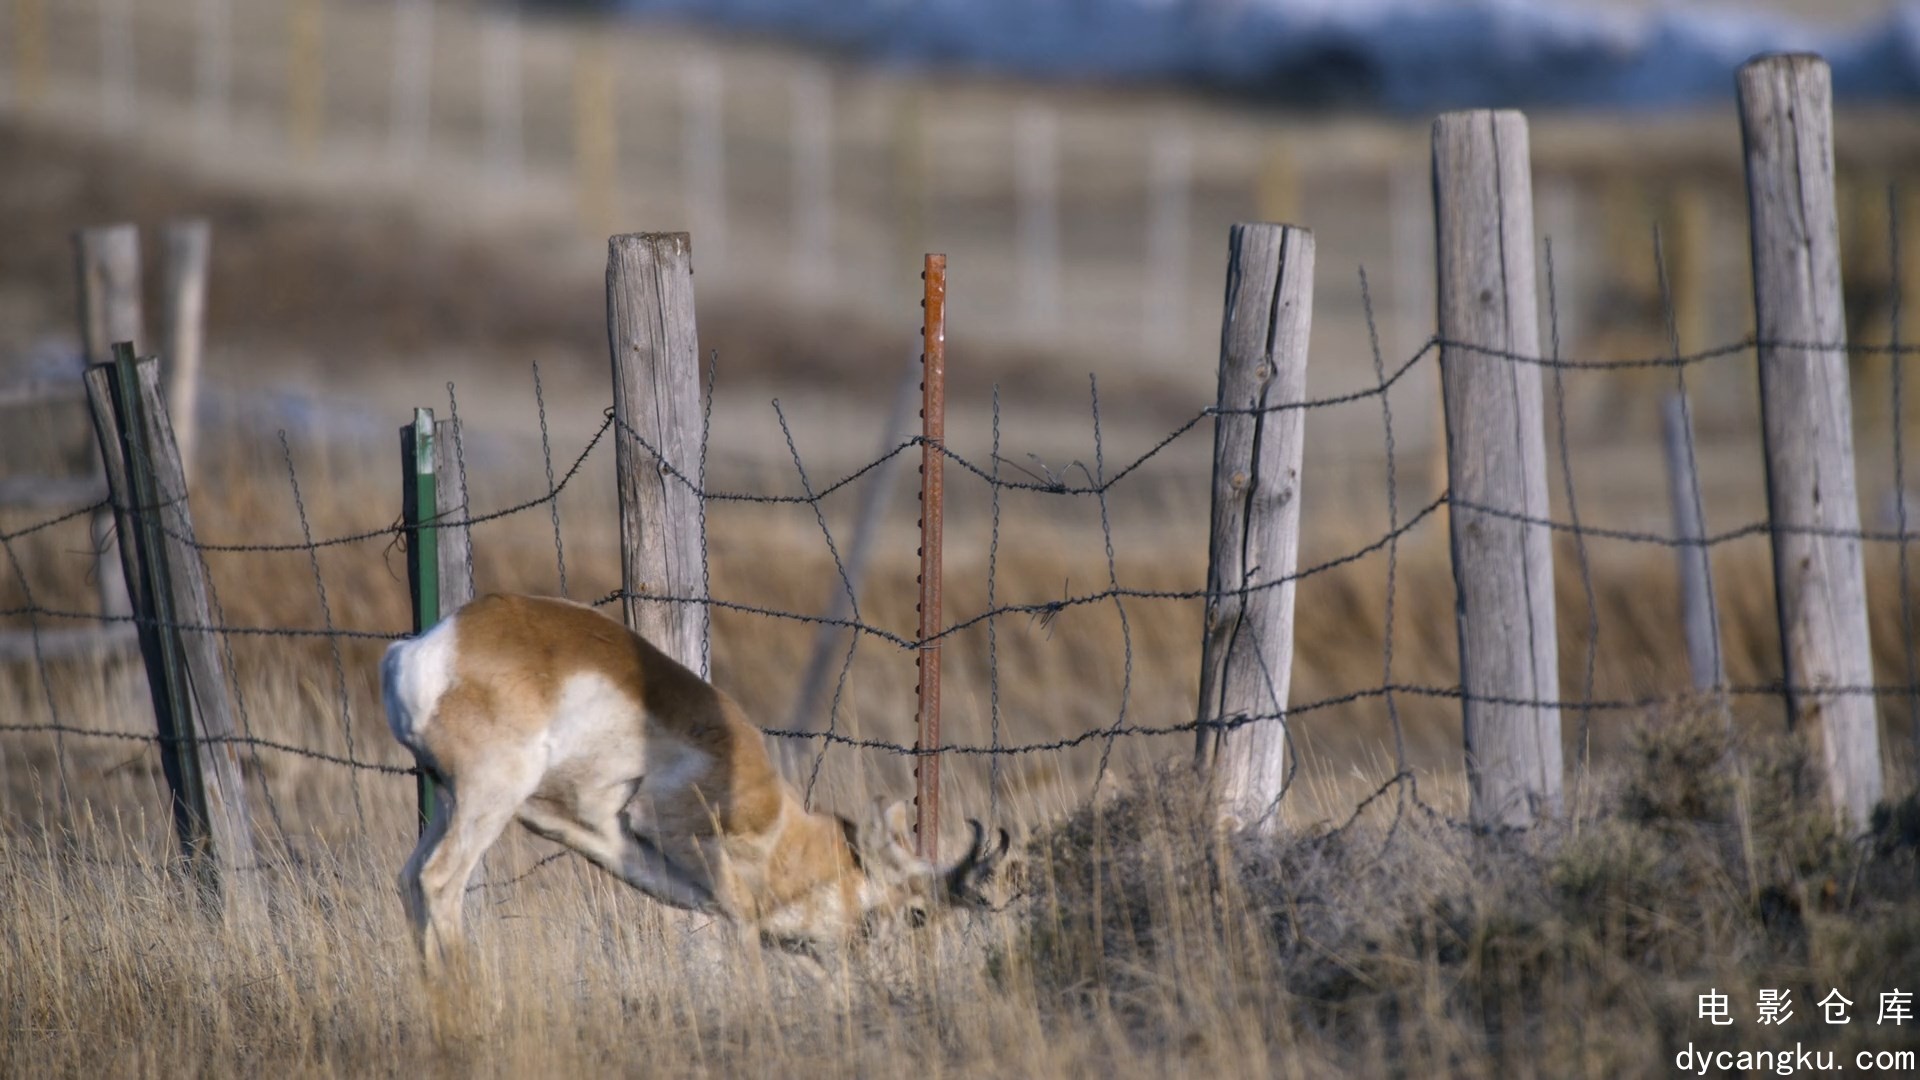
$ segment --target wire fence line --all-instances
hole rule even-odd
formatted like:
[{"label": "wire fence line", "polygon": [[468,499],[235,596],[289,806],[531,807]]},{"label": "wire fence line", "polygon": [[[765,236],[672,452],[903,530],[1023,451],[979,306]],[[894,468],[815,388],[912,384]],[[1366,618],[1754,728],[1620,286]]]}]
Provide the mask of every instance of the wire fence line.
[{"label": "wire fence line", "polygon": [[[1002,757],[1073,749],[1101,740],[1190,734],[1205,729],[1230,732],[1253,724],[1280,723],[1340,706],[1378,699],[1393,714],[1395,698],[1426,698],[1596,713],[1644,711],[1687,701],[1680,693],[1597,699],[1591,693],[1552,700],[1506,695],[1471,695],[1464,687],[1403,681],[1393,678],[1392,584],[1398,543],[1443,510],[1465,511],[1581,537],[1678,548],[1710,549],[1745,539],[1799,533],[1902,546],[1920,539],[1920,533],[1905,528],[1840,531],[1763,519],[1695,539],[1528,515],[1459,499],[1446,491],[1402,518],[1397,474],[1389,466],[1384,492],[1391,525],[1380,537],[1307,567],[1225,589],[1158,589],[1124,585],[1114,560],[1112,519],[1101,515],[1109,582],[1104,588],[1038,601],[991,601],[984,610],[947,623],[931,638],[920,640],[862,619],[857,605],[848,617],[785,610],[741,599],[644,594],[635,598],[654,603],[701,604],[749,615],[841,628],[910,653],[1010,615],[1050,620],[1068,609],[1133,601],[1208,603],[1308,580],[1383,552],[1388,555],[1388,605],[1381,682],[1265,712],[1162,723],[1131,721],[1123,704],[1114,722],[1057,738],[1004,742],[997,719],[989,742],[924,747],[838,731],[836,704],[825,729],[762,728],[771,738],[913,758],[934,755]],[[708,502],[808,506],[831,549],[833,540],[821,503],[925,441],[915,436],[830,483],[814,489],[797,447],[788,442],[802,494],[710,489],[614,418],[609,409],[566,470],[542,494],[494,511],[436,518],[440,527],[477,526],[535,511],[547,516],[613,427],[640,441],[662,471]],[[1387,391],[1420,363],[1457,344],[1435,337],[1391,371],[1376,362],[1374,385],[1349,393],[1252,409],[1204,407],[1111,475],[1097,462],[1081,484],[1057,477],[1039,481],[1005,477],[997,450],[984,466],[940,443],[933,448],[998,495],[1005,490],[1103,501],[1159,454],[1210,418],[1232,413],[1325,409],[1378,396],[1385,406]],[[31,601],[0,609],[0,617],[32,620],[36,634],[41,620],[134,624],[228,637],[280,637],[343,641],[388,641],[407,636],[403,631],[335,626],[290,627],[166,621],[64,609]],[[1735,357],[1772,346],[1906,357],[1920,351],[1920,346],[1768,343],[1750,337],[1738,343],[1656,360],[1577,360],[1478,350],[1505,361],[1564,370],[1614,370],[1660,366],[1677,372],[1707,360]],[[311,537],[301,503],[303,540],[296,542],[207,541],[172,535],[202,556],[260,553],[305,554],[323,596],[316,555],[327,548],[405,538],[405,524],[391,524],[323,537]],[[297,756],[352,770],[395,776],[412,776],[416,769],[363,760],[350,745],[345,755],[249,734],[199,740]],[[56,721],[0,724],[0,733],[110,739],[166,746],[170,741],[156,735]],[[138,516],[157,507],[108,504],[89,504],[0,534],[10,544],[106,508]],[[1910,698],[1920,689],[1910,683],[1795,687],[1796,693],[1835,697]],[[1722,687],[1729,698],[1778,697],[1789,692],[1784,680]],[[1401,773],[1410,779],[1398,717],[1391,718]],[[602,608],[629,598],[616,589],[592,601]],[[988,560],[987,596],[997,597],[996,560]],[[1392,413],[1386,409],[1383,425],[1391,456]],[[836,565],[842,588],[853,589],[845,565]],[[989,659],[990,679],[998,684],[997,659]],[[38,674],[46,680],[49,664],[41,659]]]},{"label": "wire fence line", "polygon": [[[621,496],[623,586],[598,598],[689,664],[707,658],[713,609],[849,633],[825,723],[764,728],[768,736],[812,747],[808,797],[832,748],[925,760],[929,778],[943,755],[986,758],[993,771],[1008,756],[1100,746],[1089,798],[1099,790],[1118,739],[1192,734],[1203,759],[1249,728],[1226,775],[1238,821],[1266,823],[1300,772],[1290,721],[1339,706],[1380,702],[1393,732],[1394,780],[1406,787],[1395,817],[1420,800],[1398,702],[1416,698],[1460,702],[1474,825],[1505,827],[1561,806],[1563,711],[1579,716],[1582,763],[1594,714],[1670,707],[1706,691],[1719,701],[1775,696],[1814,729],[1854,740],[1824,763],[1838,806],[1859,825],[1882,788],[1875,701],[1894,699],[1920,710],[1906,560],[1903,415],[1894,414],[1895,529],[1861,527],[1847,364],[1866,357],[1890,360],[1896,402],[1906,357],[1896,302],[1887,343],[1846,344],[1838,268],[1814,282],[1780,252],[1801,243],[1837,244],[1820,192],[1783,200],[1775,189],[1822,165],[1748,148],[1756,322],[1741,340],[1684,353],[1659,235],[1652,246],[1664,318],[1665,354],[1622,359],[1563,356],[1551,245],[1546,248],[1547,348],[1537,327],[1525,120],[1516,113],[1448,113],[1434,127],[1437,330],[1391,369],[1383,358],[1365,274],[1361,278],[1373,381],[1342,393],[1308,396],[1305,378],[1313,238],[1292,226],[1236,226],[1231,237],[1218,399],[1175,424],[1141,453],[1110,470],[1097,380],[1088,379],[1092,461],[1029,472],[1002,456],[996,393],[992,450],[983,462],[954,451],[941,433],[939,362],[927,366],[925,428],[829,483],[815,483],[779,402],[773,404],[798,492],[730,490],[707,483],[714,364],[699,402],[688,234],[617,235],[609,245],[608,303],[616,401],[557,478],[539,373],[535,370],[545,493],[485,514],[466,505],[464,446],[415,427],[407,508],[398,522],[316,539],[283,436],[300,540],[200,542],[184,513],[185,481],[138,487],[141,493],[1,534],[22,599],[0,615],[27,620],[49,713],[45,722],[0,727],[18,733],[105,735],[58,715],[41,640],[43,621],[91,621],[137,625],[145,648],[169,634],[253,637],[320,639],[328,646],[346,754],[265,738],[225,725],[208,743],[302,755],[352,770],[357,814],[360,771],[410,772],[359,758],[341,643],[396,639],[401,633],[335,624],[320,552],[368,542],[417,542],[540,511],[551,523],[563,592],[568,586],[558,502],[611,431]],[[1714,607],[1709,552],[1761,536],[1772,542],[1783,676],[1732,684],[1720,669],[1717,623],[1711,681],[1688,633],[1691,694],[1599,696],[1596,675],[1601,641],[1589,541],[1622,542],[1697,555],[1706,594],[1687,590],[1683,608]],[[89,614],[42,603],[20,559],[17,541],[101,508],[149,544],[159,532],[190,561],[263,552],[303,556],[312,575],[322,626],[248,626],[224,617],[215,596],[187,598],[194,617]],[[992,519],[983,611],[941,621],[938,576],[924,578],[925,620],[909,635],[874,619],[823,504],[917,450],[930,494],[945,463],[989,492]],[[1627,376],[1642,371],[1670,375],[1685,429],[1668,465],[1676,524],[1672,533],[1600,525],[1583,515],[1569,447],[1566,386],[1573,375]],[[1016,614],[1049,626],[1065,611],[1111,607],[1118,622],[1121,669],[1114,715],[1049,738],[1008,741],[1001,719],[997,621]],[[987,633],[988,741],[929,741],[938,713],[922,711],[922,738],[910,746],[841,725],[849,674],[864,644],[879,644],[919,657],[975,628]],[[1209,567],[1203,588],[1145,587],[1122,579],[1114,538],[1114,506],[1170,447],[1210,425],[1214,436]],[[1300,567],[1298,491],[1305,416],[1378,401],[1386,457],[1384,532]],[[791,612],[752,596],[713,597],[706,513],[714,505],[806,509],[817,529],[845,607]],[[1769,510],[1760,519],[1706,532],[1687,377],[1703,365],[1750,356],[1758,373]],[[1387,574],[1380,677],[1305,701],[1292,692],[1293,587],[1382,555]],[[1104,584],[1055,596],[1006,598],[1000,589],[1002,496],[1014,493],[1098,510]],[[1394,667],[1400,542],[1444,514],[1448,523],[1458,637],[1457,680],[1408,678]],[[1137,716],[1136,615],[1144,604],[1200,604],[1205,611],[1200,698],[1190,715]],[[1440,368],[1448,479],[1424,506],[1402,506],[1391,392],[1428,365]],[[1740,71],[1742,117],[1753,133],[1775,109],[1811,126],[1794,151],[1825,145],[1817,61],[1791,57],[1760,60]],[[1860,544],[1898,546],[1906,684],[1876,683]],[[1583,687],[1562,694],[1552,537],[1569,536],[1587,607]],[[1551,509],[1544,405],[1552,399],[1565,513]],[[923,328],[929,354],[945,336],[931,276]],[[415,591],[416,628],[444,613],[433,584]],[[459,497],[443,500],[430,474],[458,474]],[[939,503],[923,505],[923,544],[938,533]],[[924,547],[923,575],[940,566],[938,546]],[[1831,723],[1807,699],[1837,699]],[[241,692],[233,663],[219,677]],[[629,292],[625,277],[654,282]],[[1815,571],[1783,570],[1795,558]]]}]

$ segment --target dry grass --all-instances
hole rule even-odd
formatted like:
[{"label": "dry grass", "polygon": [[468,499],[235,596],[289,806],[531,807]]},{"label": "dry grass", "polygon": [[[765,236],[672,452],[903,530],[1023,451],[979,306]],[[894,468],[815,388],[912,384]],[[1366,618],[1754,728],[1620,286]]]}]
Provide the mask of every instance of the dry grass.
[{"label": "dry grass", "polygon": [[[650,1075],[894,1075],[906,1061],[927,1075],[1325,1075],[1598,1076],[1654,1072],[1682,1045],[1732,1046],[1742,1033],[1697,1021],[1695,996],[1714,986],[1748,1002],[1759,987],[1790,986],[1804,1009],[1829,984],[1856,991],[1899,985],[1920,961],[1920,913],[1908,898],[1916,868],[1911,804],[1867,846],[1842,844],[1804,788],[1806,756],[1787,740],[1728,740],[1714,717],[1673,715],[1636,737],[1632,764],[1600,777],[1569,822],[1522,837],[1474,837],[1415,805],[1391,802],[1348,831],[1304,830],[1274,843],[1214,837],[1180,769],[1131,776],[1122,793],[1036,832],[1026,847],[1025,896],[1000,913],[887,934],[819,962],[743,945],[718,925],[671,916],[572,861],[505,890],[482,889],[471,901],[479,962],[468,984],[438,991],[422,984],[388,880],[403,837],[263,865],[271,912],[222,922],[194,903],[190,886],[123,822],[83,816],[69,830],[0,833],[0,901],[9,913],[0,985],[0,1070],[9,1075],[501,1075],[635,1072]],[[1889,1049],[1884,1031],[1803,1023],[1790,1034],[1809,1048]],[[1727,777],[1686,764],[1701,754],[1738,763]]]}]

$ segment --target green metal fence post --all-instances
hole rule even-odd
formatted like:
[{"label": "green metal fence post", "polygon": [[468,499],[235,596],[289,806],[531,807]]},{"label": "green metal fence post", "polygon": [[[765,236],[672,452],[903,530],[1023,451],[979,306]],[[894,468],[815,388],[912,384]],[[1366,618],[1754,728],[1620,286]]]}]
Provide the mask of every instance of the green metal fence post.
[{"label": "green metal fence post", "polygon": [[[440,611],[436,473],[435,468],[435,424],[432,409],[416,408],[413,423],[401,429],[403,488],[403,516],[406,531],[408,576],[415,634],[423,633],[438,621]],[[417,777],[417,793],[420,828],[424,830],[431,816],[435,798],[433,777],[423,772]]]}]

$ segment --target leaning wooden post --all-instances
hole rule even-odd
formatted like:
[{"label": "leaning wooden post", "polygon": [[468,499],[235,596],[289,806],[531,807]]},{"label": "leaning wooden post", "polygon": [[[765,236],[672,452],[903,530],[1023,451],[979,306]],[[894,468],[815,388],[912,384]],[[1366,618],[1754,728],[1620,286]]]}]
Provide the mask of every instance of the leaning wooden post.
[{"label": "leaning wooden post", "polygon": [[[139,232],[134,225],[126,224],[81,230],[74,236],[78,273],[79,319],[85,359],[90,366],[110,363],[114,342],[131,342],[136,350],[144,339],[141,296]],[[102,616],[123,617],[133,613],[112,513],[102,509],[93,516],[92,533],[96,555],[95,572]]]},{"label": "leaning wooden post", "polygon": [[[158,364],[150,358],[136,363],[131,344],[118,343],[115,363],[90,367],[86,382],[116,508],[128,543],[122,545],[122,560],[141,600],[141,635],[162,740],[173,752],[163,754],[163,768],[174,794],[174,814],[183,847],[205,879],[230,899],[256,900],[257,892],[240,874],[254,865],[254,844],[233,717],[226,695],[227,671],[215,631],[205,567],[195,542],[184,472],[161,390]],[[249,905],[229,905],[230,914]]]},{"label": "leaning wooden post", "polygon": [[[403,504],[402,517],[406,534],[407,569],[414,635],[418,635],[433,627],[443,615],[440,581],[440,554],[443,546],[437,522],[441,503],[437,482],[436,424],[431,409],[415,408],[414,422],[400,429]],[[419,827],[424,831],[433,813],[435,794],[433,777],[424,770],[415,776]]]},{"label": "leaning wooden post", "polygon": [[1478,826],[1525,826],[1561,811],[1563,778],[1553,572],[1540,367],[1524,358],[1539,356],[1529,144],[1526,120],[1519,112],[1477,110],[1442,114],[1433,127],[1433,151],[1440,356],[1451,510],[1450,523],[1471,819]]},{"label": "leaning wooden post", "polygon": [[1737,77],[1748,190],[1761,397],[1776,588],[1789,720],[1819,744],[1832,806],[1848,824],[1863,828],[1883,789],[1874,697],[1862,690],[1873,682],[1856,483],[1834,191],[1830,76],[1827,64],[1815,55],[1761,57],[1741,68]]},{"label": "leaning wooden post", "polygon": [[705,677],[709,617],[704,579],[701,498],[690,471],[698,456],[701,422],[691,243],[687,233],[622,234],[610,238],[607,277],[607,317],[614,390],[616,464],[621,518],[622,586],[626,624],[678,661]]},{"label": "leaning wooden post", "polygon": [[165,346],[163,361],[168,370],[168,400],[177,417],[176,430],[180,455],[190,477],[194,476],[198,413],[197,398],[204,347],[204,331],[210,247],[210,227],[204,219],[170,222],[161,232],[164,250],[163,283],[164,296],[163,327]]},{"label": "leaning wooden post", "polygon": [[[1276,807],[1288,780],[1285,721],[1293,651],[1294,574],[1299,554],[1299,490],[1304,440],[1306,370],[1311,314],[1315,246],[1312,232],[1280,224],[1237,224],[1231,230],[1215,426],[1207,606],[1203,642],[1196,752],[1200,768],[1210,771],[1222,822],[1270,833],[1280,824]],[[1263,719],[1223,728],[1248,716]]]},{"label": "leaning wooden post", "polygon": [[1698,692],[1714,691],[1725,686],[1725,673],[1716,620],[1709,550],[1703,543],[1704,531],[1688,403],[1683,391],[1673,391],[1662,400],[1662,420],[1671,512],[1674,524],[1679,576],[1681,616],[1693,687]]}]

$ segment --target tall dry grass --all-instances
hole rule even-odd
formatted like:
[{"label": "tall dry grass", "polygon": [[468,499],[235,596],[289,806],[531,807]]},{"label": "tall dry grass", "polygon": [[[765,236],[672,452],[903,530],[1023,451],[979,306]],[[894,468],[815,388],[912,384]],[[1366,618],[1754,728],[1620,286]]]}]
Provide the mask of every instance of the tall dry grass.
[{"label": "tall dry grass", "polygon": [[[1021,895],[999,913],[952,917],[921,930],[889,925],[843,952],[800,958],[736,940],[723,925],[669,914],[573,860],[505,889],[480,888],[470,900],[476,965],[463,984],[423,984],[391,886],[392,852],[384,843],[268,862],[258,870],[270,910],[225,922],[200,907],[183,875],[115,821],[85,815],[62,830],[0,832],[0,902],[8,913],[0,980],[0,1071],[8,1075],[849,1075],[1301,1075],[1615,1076],[1660,1072],[1682,1046],[1896,1050],[1912,1039],[1876,1025],[1826,1026],[1809,1017],[1815,996],[1836,985],[1856,1001],[1900,985],[1920,962],[1920,910],[1911,901],[1920,811],[1910,799],[1864,845],[1843,842],[1807,781],[1809,759],[1790,739],[1729,737],[1715,715],[1672,713],[1642,727],[1619,764],[1596,774],[1567,822],[1519,836],[1475,836],[1419,805],[1387,801],[1349,830],[1303,829],[1274,842],[1216,836],[1182,767],[1133,775],[1106,799],[1033,831],[1022,850]],[[1761,987],[1791,988],[1801,1019],[1778,1032],[1717,1028],[1697,1017],[1698,994],[1725,990],[1743,1017]]]}]

